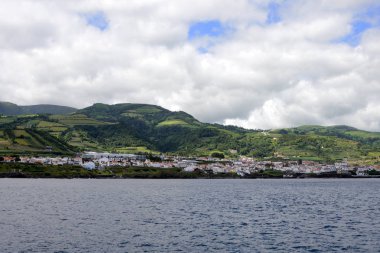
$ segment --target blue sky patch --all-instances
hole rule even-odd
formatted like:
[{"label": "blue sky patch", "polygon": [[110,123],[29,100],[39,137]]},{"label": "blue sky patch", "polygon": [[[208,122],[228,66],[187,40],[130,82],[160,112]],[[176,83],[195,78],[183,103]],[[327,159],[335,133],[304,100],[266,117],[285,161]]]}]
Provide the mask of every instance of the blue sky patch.
[{"label": "blue sky patch", "polygon": [[209,47],[205,46],[207,47],[198,47],[197,49],[198,53],[203,54],[205,54],[209,52]]},{"label": "blue sky patch", "polygon": [[280,5],[278,3],[272,2],[268,5],[268,11],[266,23],[269,24],[277,23],[281,21],[281,16],[280,18],[279,11]]},{"label": "blue sky patch", "polygon": [[368,8],[365,12],[360,14],[360,15],[362,18],[366,18],[371,20],[379,25],[380,25],[380,5],[376,5]]},{"label": "blue sky patch", "polygon": [[109,26],[109,23],[106,16],[103,12],[99,11],[97,11],[99,12],[83,14],[86,20],[88,25],[92,26],[102,31],[106,30]]},{"label": "blue sky patch", "polygon": [[356,46],[359,45],[362,33],[369,29],[373,27],[373,25],[367,22],[363,21],[357,21],[352,24],[352,26],[351,33],[342,38],[341,41],[342,42],[346,43],[352,46]]},{"label": "blue sky patch", "polygon": [[218,37],[224,35],[226,31],[226,29],[223,25],[219,20],[211,20],[207,21],[202,21],[193,23],[189,28],[188,33],[188,39],[191,40],[201,37],[207,36],[212,37]]},{"label": "blue sky patch", "polygon": [[350,33],[339,40],[339,42],[342,42],[350,45],[351,46],[356,46],[360,44],[360,41],[363,33],[369,29],[373,28],[380,27],[380,6],[371,6],[363,12],[357,14],[357,15],[351,25],[352,26],[351,31]]}]

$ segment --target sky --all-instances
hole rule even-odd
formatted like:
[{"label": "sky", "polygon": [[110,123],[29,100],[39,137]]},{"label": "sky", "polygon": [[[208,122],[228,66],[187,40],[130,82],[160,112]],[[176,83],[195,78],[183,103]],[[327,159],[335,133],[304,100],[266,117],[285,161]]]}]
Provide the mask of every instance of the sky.
[{"label": "sky", "polygon": [[201,121],[235,125],[255,129],[270,129],[314,124],[323,125],[348,125],[367,130],[380,131],[380,2],[376,0],[255,0],[117,0],[0,0],[0,101],[7,101],[23,105],[47,103],[83,108],[96,103],[144,103],[160,105],[171,110],[188,112]]}]

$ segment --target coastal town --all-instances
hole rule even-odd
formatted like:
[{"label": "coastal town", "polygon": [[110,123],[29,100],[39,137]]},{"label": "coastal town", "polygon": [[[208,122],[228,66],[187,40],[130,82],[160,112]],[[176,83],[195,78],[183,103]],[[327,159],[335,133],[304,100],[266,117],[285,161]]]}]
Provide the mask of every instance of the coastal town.
[{"label": "coastal town", "polygon": [[96,170],[106,170],[115,167],[140,167],[162,169],[179,168],[184,172],[205,172],[213,174],[234,174],[243,177],[248,177],[253,174],[268,171],[276,171],[281,172],[284,178],[298,177],[304,175],[341,175],[362,177],[380,174],[380,165],[364,166],[357,166],[349,164],[346,160],[340,161],[333,164],[326,164],[313,161],[297,160],[293,161],[291,160],[275,161],[257,160],[253,158],[240,156],[238,159],[232,159],[209,157],[190,157],[138,154],[99,153],[97,152],[85,152],[72,157],[15,156],[0,156],[0,163],[15,163],[57,166],[69,165],[76,166],[80,166],[89,171]]}]

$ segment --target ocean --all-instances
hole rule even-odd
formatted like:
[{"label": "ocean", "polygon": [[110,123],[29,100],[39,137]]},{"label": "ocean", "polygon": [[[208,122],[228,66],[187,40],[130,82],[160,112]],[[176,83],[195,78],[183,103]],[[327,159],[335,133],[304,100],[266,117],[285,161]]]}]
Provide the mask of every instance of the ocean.
[{"label": "ocean", "polygon": [[202,179],[189,180],[173,179],[168,180],[124,179],[0,179],[0,252],[182,252],[356,252],[380,252],[380,179],[216,179],[212,180]]}]

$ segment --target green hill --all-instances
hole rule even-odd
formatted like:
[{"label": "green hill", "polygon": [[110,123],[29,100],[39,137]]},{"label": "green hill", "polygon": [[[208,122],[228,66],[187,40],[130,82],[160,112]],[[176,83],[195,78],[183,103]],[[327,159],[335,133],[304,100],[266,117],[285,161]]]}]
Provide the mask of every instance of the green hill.
[{"label": "green hill", "polygon": [[75,112],[77,109],[70,107],[45,104],[36,105],[24,106],[20,106],[12,103],[6,102],[0,102],[0,114],[2,115],[6,115],[10,116],[12,115],[33,114],[67,114]]},{"label": "green hill", "polygon": [[118,104],[114,105],[94,104],[95,105],[67,114],[39,115],[35,114],[27,115],[1,116],[0,121],[0,153],[43,153],[50,152],[71,154],[75,152],[86,150],[118,152],[144,152],[167,153],[188,155],[207,156],[213,153],[222,153],[226,156],[246,155],[260,159],[301,159],[325,161],[330,162],[347,158],[352,161],[372,164],[380,162],[380,133],[363,131],[347,126],[305,126],[267,131],[244,129],[240,127],[203,123],[184,112],[173,112],[159,106],[144,104]]}]

